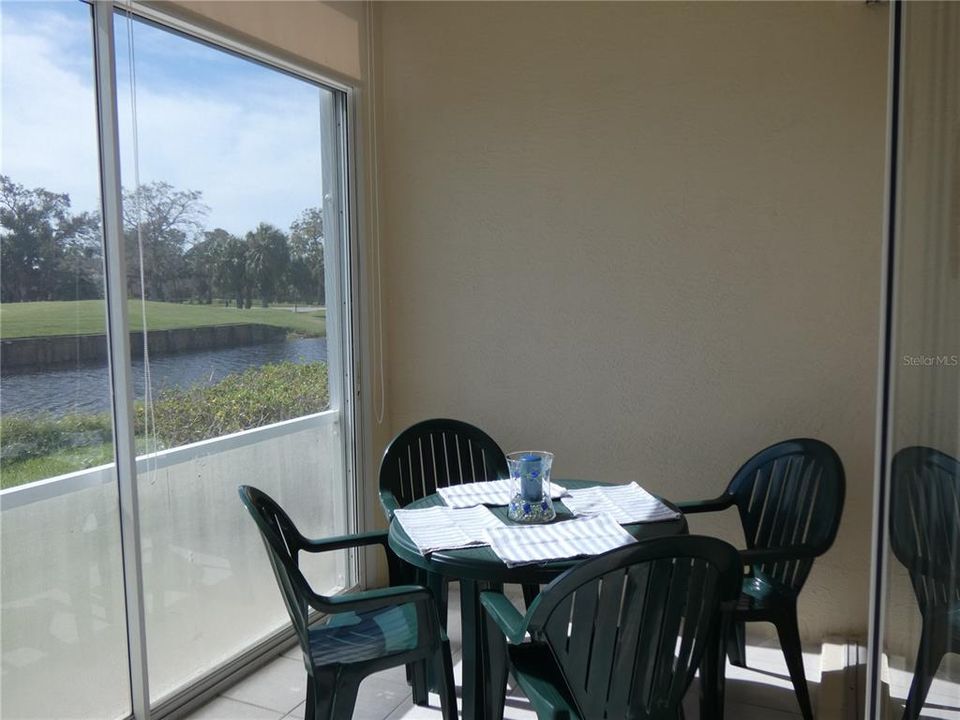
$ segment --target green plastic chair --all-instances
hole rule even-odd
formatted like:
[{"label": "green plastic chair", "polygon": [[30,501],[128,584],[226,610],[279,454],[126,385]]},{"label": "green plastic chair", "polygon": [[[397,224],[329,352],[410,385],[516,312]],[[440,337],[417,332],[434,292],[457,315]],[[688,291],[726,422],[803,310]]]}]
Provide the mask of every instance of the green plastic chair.
[{"label": "green plastic chair", "polygon": [[[393,439],[385,451],[380,465],[379,480],[381,505],[388,520],[392,519],[395,510],[436,492],[437,488],[510,477],[504,452],[486,432],[468,423],[452,419],[437,418],[419,422],[404,430]],[[438,598],[441,620],[445,627],[447,614],[448,581],[443,577],[424,574],[419,580],[433,589]],[[528,604],[533,601],[539,589],[537,585],[527,585],[522,588]]]},{"label": "green plastic chair", "polygon": [[404,507],[414,501],[435,493],[438,488],[481,481],[500,479],[510,477],[505,456],[499,445],[487,434],[471,424],[457,420],[439,418],[421,421],[409,427],[396,436],[388,446],[381,461],[379,477],[381,503],[388,519],[392,519],[394,510]]},{"label": "green plastic chair", "polygon": [[913,677],[903,716],[904,720],[915,720],[919,717],[938,667],[946,653],[960,653],[960,483],[960,461],[930,447],[914,446],[899,450],[892,460],[890,508],[890,536],[893,554],[908,570],[922,617],[921,631]]},{"label": "green plastic chair", "polygon": [[546,586],[523,617],[503,594],[488,590],[481,594],[481,603],[508,641],[509,669],[540,718],[557,720],[631,718],[638,720],[676,720],[683,717],[682,702],[698,667],[702,667],[701,702],[705,717],[723,718],[723,643],[725,619],[738,596],[742,570],[737,549],[722,541],[707,537],[678,536],[653,539],[620,548],[580,563]]},{"label": "green plastic chair", "polygon": [[[307,686],[305,720],[346,720],[353,715],[359,683],[370,674],[403,664],[418,674],[423,673],[427,662],[432,662],[441,684],[440,700],[444,720],[452,720],[458,716],[449,643],[441,627],[432,594],[426,587],[402,586],[352,593],[341,597],[315,594],[298,568],[299,552],[327,552],[378,544],[383,545],[391,564],[398,562],[387,547],[387,533],[371,532],[318,540],[305,539],[278,504],[262,491],[249,486],[239,486],[240,498],[259,528],[267,553],[300,644],[307,673]],[[329,616],[325,624],[310,624],[310,610]]]},{"label": "green plastic chair", "polygon": [[797,617],[797,599],[815,560],[832,546],[839,526],[845,495],[845,478],[842,463],[836,452],[827,444],[815,439],[791,439],[771,446],[754,455],[737,471],[724,494],[714,500],[676,504],[684,514],[720,511],[734,506],[738,508],[747,546],[741,553],[743,564],[750,567],[743,578],[741,595],[733,614],[733,626],[728,642],[728,654],[733,665],[745,667],[745,621],[763,621],[775,624],[803,718],[812,720],[813,714],[804,672]]}]

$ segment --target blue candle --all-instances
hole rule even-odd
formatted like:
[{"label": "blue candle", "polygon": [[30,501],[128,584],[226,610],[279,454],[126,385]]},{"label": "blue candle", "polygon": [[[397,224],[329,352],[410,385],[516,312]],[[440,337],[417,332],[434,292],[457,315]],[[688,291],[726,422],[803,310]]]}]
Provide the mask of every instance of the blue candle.
[{"label": "blue candle", "polygon": [[542,488],[542,459],[539,455],[533,454],[525,454],[520,459],[520,473],[521,493],[524,500],[531,501],[540,501],[543,493]]}]

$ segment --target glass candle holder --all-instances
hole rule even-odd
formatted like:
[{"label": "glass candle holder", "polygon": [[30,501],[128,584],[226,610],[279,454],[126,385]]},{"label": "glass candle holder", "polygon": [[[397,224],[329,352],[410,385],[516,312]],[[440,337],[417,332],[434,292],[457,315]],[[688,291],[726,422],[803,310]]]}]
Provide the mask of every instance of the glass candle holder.
[{"label": "glass candle holder", "polygon": [[506,457],[512,483],[512,496],[508,509],[508,518],[516,522],[525,523],[545,523],[553,520],[556,516],[551,496],[550,476],[553,457],[552,453],[540,451],[521,451],[510,453]]}]

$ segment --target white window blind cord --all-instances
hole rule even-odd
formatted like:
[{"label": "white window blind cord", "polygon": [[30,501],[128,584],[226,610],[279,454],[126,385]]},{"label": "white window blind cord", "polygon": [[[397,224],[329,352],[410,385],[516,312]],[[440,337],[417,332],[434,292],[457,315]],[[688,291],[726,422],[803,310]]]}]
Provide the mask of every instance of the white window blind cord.
[{"label": "white window blind cord", "polygon": [[140,309],[142,328],[144,375],[144,434],[146,442],[144,452],[149,458],[159,449],[156,427],[149,352],[144,261],[144,244],[142,228],[142,206],[137,99],[137,83],[136,79],[134,25],[132,10],[132,0],[127,0],[126,17],[128,48],[128,68],[130,87],[131,132],[133,153],[134,199],[139,267],[139,279],[141,292]]},{"label": "white window blind cord", "polygon": [[382,268],[380,218],[379,173],[379,160],[377,132],[375,78],[376,59],[373,38],[373,24],[372,5],[368,2],[366,9],[367,74],[366,87],[368,153],[370,158],[369,166],[372,174],[370,199],[372,220],[372,232],[376,253],[377,310],[376,314],[377,332],[377,359],[379,371],[379,401],[376,411],[376,419],[378,426],[383,424],[385,412],[385,384],[383,336],[382,287]]}]

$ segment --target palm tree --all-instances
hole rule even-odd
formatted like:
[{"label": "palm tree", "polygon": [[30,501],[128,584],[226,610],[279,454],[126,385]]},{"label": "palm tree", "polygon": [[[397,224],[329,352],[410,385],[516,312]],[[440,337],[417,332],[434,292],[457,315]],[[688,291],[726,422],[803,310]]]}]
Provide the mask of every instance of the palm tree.
[{"label": "palm tree", "polygon": [[262,307],[266,308],[274,300],[277,290],[281,288],[290,258],[287,236],[279,229],[267,223],[260,223],[254,231],[248,232],[246,237],[247,249],[246,266],[248,275],[260,294]]}]

